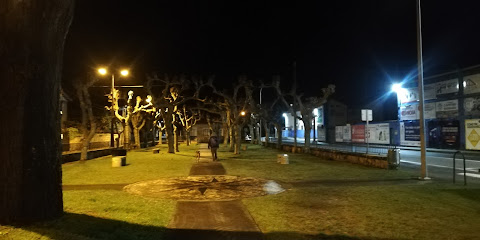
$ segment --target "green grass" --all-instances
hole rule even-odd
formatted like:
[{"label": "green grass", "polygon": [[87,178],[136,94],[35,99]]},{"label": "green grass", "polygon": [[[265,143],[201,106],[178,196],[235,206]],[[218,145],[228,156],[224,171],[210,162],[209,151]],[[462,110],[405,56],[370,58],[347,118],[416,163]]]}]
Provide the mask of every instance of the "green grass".
[{"label": "green grass", "polygon": [[[396,171],[371,168],[342,162],[328,161],[306,154],[289,154],[290,165],[281,165],[276,163],[277,150],[248,145],[248,150],[234,156],[224,145],[219,150],[219,158],[229,175],[256,177],[278,181],[288,190],[280,194],[242,200],[267,239],[440,239],[480,239],[480,187],[478,182],[470,182],[467,187],[434,180],[430,182],[410,180],[419,173],[401,169]],[[164,239],[166,227],[175,210],[175,201],[160,199],[148,199],[113,190],[88,190],[82,191],[64,191],[65,216],[55,221],[40,223],[25,227],[0,226],[0,239],[78,239],[82,240],[99,239]],[[181,146],[181,152],[174,155],[166,153],[165,145],[161,147],[161,154],[152,154],[150,149],[128,152],[128,166],[120,168],[111,168],[111,157],[100,158],[80,163],[63,164],[63,184],[120,184],[160,178],[187,175],[194,160],[194,153],[198,146],[194,145],[189,147]]]},{"label": "green grass", "polygon": [[304,154],[289,154],[290,165],[281,165],[276,163],[276,154],[281,153],[271,149],[261,149],[257,146],[249,145],[248,151],[242,151],[240,155],[234,156],[222,149],[223,163],[229,174],[233,175],[263,177],[281,182],[288,190],[281,194],[242,200],[268,239],[419,239],[480,239],[480,190],[478,184],[470,183],[468,188],[443,182],[424,182],[411,180],[417,173],[404,170],[391,171],[366,167],[343,162],[327,161]]},{"label": "green grass", "polygon": [[190,146],[180,145],[180,152],[173,154],[167,154],[166,145],[160,145],[160,154],[152,154],[152,148],[131,151],[127,153],[127,166],[118,168],[111,168],[111,156],[107,156],[83,162],[76,162],[68,163],[63,165],[63,185],[90,184],[112,184],[131,183],[139,181],[155,179],[163,177],[187,176],[190,170],[191,165],[194,161],[194,152],[199,146],[195,144]]},{"label": "green grass", "polygon": [[[58,239],[98,240],[103,239],[165,239],[166,227],[173,216],[176,204],[175,200],[159,199],[151,199],[135,196],[122,191],[114,190],[84,190],[80,191],[63,191],[65,216],[57,220],[39,223],[28,226],[17,227],[0,225],[0,239],[24,240],[39,239],[45,240]],[[152,154],[152,148],[127,152],[127,166],[119,168],[111,168],[111,156],[103,157],[86,161],[63,164],[63,185],[103,184],[121,184],[167,177],[180,176],[187,176],[194,161],[194,154],[199,146],[195,144],[190,146],[181,145],[179,154],[167,154],[165,145],[160,146],[160,154]]]}]

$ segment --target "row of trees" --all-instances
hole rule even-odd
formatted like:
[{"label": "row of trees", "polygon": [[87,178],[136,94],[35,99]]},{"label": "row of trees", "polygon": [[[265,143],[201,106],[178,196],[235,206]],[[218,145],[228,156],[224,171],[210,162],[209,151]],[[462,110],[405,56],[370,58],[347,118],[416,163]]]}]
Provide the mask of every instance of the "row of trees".
[{"label": "row of trees", "polygon": [[[148,125],[147,130],[154,133],[153,129],[165,133],[169,153],[174,153],[179,151],[178,145],[180,129],[186,134],[187,145],[190,145],[190,130],[204,116],[212,133],[220,134],[220,125],[223,130],[225,144],[229,144],[230,150],[239,155],[242,138],[241,130],[247,125],[251,136],[255,138],[257,143],[261,144],[260,137],[260,123],[265,131],[265,140],[268,145],[271,125],[277,130],[277,144],[279,148],[282,142],[283,112],[288,111],[295,117],[295,121],[300,120],[304,122],[305,130],[305,151],[309,152],[311,123],[313,119],[313,109],[322,105],[330,94],[334,93],[334,86],[331,85],[321,90],[322,96],[306,98],[299,94],[294,83],[290,91],[284,92],[280,86],[280,79],[275,76],[270,84],[260,83],[256,85],[244,75],[240,77],[230,90],[219,90],[214,84],[214,78],[210,77],[206,79],[195,77],[188,78],[184,75],[167,75],[159,76],[155,74],[147,77],[146,89],[149,94],[144,101],[139,95],[134,102],[134,92],[129,90],[125,108],[122,115],[120,111],[119,99],[120,94],[118,90],[114,90],[109,97],[109,101],[114,103],[106,109],[113,112],[121,126],[116,128],[122,130],[124,148],[140,148],[140,130]],[[77,86],[77,93],[82,111],[82,127],[83,137],[82,160],[86,159],[88,146],[95,132],[96,125],[87,88],[95,82],[93,76],[91,80],[81,81]],[[259,105],[253,96],[254,92],[260,89],[270,89],[276,97]],[[132,130],[134,137],[133,142],[130,138]],[[294,131],[296,135],[296,122]]]}]

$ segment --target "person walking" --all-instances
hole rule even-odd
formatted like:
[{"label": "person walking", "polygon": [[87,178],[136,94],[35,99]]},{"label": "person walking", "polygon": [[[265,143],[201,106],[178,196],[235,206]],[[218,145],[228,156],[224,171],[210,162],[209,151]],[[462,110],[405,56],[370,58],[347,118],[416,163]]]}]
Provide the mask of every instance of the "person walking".
[{"label": "person walking", "polygon": [[217,136],[213,135],[212,135],[209,140],[208,143],[208,148],[211,149],[212,157],[213,161],[216,161],[217,159],[217,151],[219,147],[219,142]]}]

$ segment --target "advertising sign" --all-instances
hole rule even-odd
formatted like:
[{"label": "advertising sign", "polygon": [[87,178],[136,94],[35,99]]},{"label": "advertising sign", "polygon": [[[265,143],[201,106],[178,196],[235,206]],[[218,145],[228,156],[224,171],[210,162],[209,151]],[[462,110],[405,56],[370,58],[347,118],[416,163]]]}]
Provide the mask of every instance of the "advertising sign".
[{"label": "advertising sign", "polygon": [[464,105],[465,115],[480,115],[480,97],[472,97],[470,98],[465,98],[464,101]]},{"label": "advertising sign", "polygon": [[407,105],[404,105],[400,107],[400,120],[415,120],[419,119],[419,117],[418,104],[411,104]]},{"label": "advertising sign", "polygon": [[454,117],[458,115],[458,99],[454,99],[456,100],[450,100],[446,101],[436,102],[436,114],[437,118],[447,118]]},{"label": "advertising sign", "polygon": [[425,84],[424,87],[424,99],[427,100],[436,99],[436,84],[434,83],[432,84]]},{"label": "advertising sign", "polygon": [[427,119],[435,119],[436,117],[436,103],[425,103],[424,106],[424,118]]},{"label": "advertising sign", "polygon": [[468,119],[466,120],[465,121],[465,137],[466,149],[473,150],[480,150],[480,119]]},{"label": "advertising sign", "polygon": [[360,143],[364,143],[365,141],[365,125],[353,125],[351,128],[351,141],[353,142]]},{"label": "advertising sign", "polygon": [[473,75],[466,76],[463,78],[464,90],[464,94],[467,94],[476,93],[480,92],[480,74],[475,74]]},{"label": "advertising sign", "polygon": [[390,136],[389,125],[388,123],[384,123],[382,124],[370,124],[368,127],[368,133],[369,133],[368,137],[368,141],[369,143],[378,144],[390,144]]},{"label": "advertising sign", "polygon": [[451,79],[453,80],[449,80],[436,83],[436,96],[444,94],[456,93],[459,91],[458,80],[459,79]]},{"label": "advertising sign", "polygon": [[336,142],[343,142],[343,134],[344,134],[343,130],[344,126],[336,126],[335,129],[335,138]]},{"label": "advertising sign", "polygon": [[361,111],[362,121],[371,121],[373,120],[373,116],[372,111],[371,109],[362,109]]},{"label": "advertising sign", "polygon": [[441,124],[441,129],[443,148],[445,148],[458,149],[459,145],[459,122],[458,120],[455,120],[451,121],[442,121]]},{"label": "advertising sign", "polygon": [[420,130],[419,121],[407,121],[405,122],[400,122],[400,144],[404,146],[420,146]]},{"label": "advertising sign", "polygon": [[343,141],[346,142],[351,142],[351,126],[352,125],[348,124],[347,125],[343,127]]},{"label": "advertising sign", "polygon": [[419,101],[418,88],[407,88],[400,92],[399,91],[398,96],[399,98],[401,103],[405,103]]}]

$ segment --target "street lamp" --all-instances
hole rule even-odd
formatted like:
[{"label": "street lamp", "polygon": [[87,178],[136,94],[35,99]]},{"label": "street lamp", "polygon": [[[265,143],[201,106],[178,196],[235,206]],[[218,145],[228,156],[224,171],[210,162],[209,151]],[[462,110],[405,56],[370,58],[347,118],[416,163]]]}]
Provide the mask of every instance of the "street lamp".
[{"label": "street lamp", "polygon": [[241,111],[240,114],[241,116],[245,116],[246,114],[246,112],[245,111]]},{"label": "street lamp", "polygon": [[[114,107],[114,103],[115,77],[113,71],[111,75],[111,80],[112,84],[111,87],[112,101],[111,110],[112,114],[111,125],[111,136],[110,147],[114,148],[114,125],[115,115],[113,107]],[[98,69],[98,73],[101,75],[106,75],[108,74],[108,70],[106,68],[102,67]],[[121,76],[127,76],[129,75],[129,71],[126,69],[121,69],[120,72]]]}]

